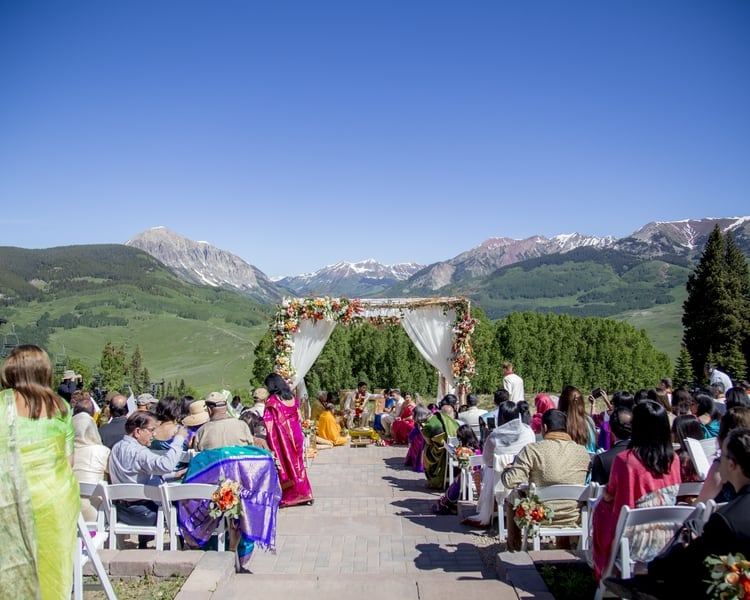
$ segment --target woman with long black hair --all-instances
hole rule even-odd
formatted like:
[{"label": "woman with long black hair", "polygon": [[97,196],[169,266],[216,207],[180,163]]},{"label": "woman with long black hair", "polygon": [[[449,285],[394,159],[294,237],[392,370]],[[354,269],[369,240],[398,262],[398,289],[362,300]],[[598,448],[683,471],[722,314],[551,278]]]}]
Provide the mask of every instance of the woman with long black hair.
[{"label": "woman with long black hair", "polygon": [[[608,561],[612,546],[614,533],[622,506],[626,505],[632,508],[675,504],[677,488],[681,481],[679,460],[675,460],[675,454],[672,444],[670,427],[666,410],[658,401],[644,400],[634,406],[633,411],[631,440],[627,450],[617,455],[612,464],[609,481],[603,497],[596,507],[593,518],[593,552],[595,576],[598,580]],[[655,556],[672,535],[672,530],[663,529],[658,531],[644,531],[638,533],[639,539],[634,536],[631,545],[639,560],[646,562]]]}]

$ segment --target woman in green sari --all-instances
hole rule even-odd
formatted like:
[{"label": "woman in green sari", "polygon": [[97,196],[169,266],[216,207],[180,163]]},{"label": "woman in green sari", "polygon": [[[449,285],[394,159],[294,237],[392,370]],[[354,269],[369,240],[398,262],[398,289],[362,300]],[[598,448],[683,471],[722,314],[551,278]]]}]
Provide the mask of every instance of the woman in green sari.
[{"label": "woman in green sari", "polygon": [[80,508],[79,489],[71,468],[72,462],[74,433],[70,408],[52,389],[52,367],[47,353],[37,346],[23,345],[15,348],[5,360],[0,373],[0,382],[5,389],[0,393],[0,405],[4,422],[0,426],[0,444],[2,488],[0,493],[2,516],[9,518],[0,522],[0,542],[3,548],[0,560],[0,589],[14,590],[14,597],[21,599],[61,600],[70,598],[73,580],[73,560],[76,547],[76,527]]},{"label": "woman in green sari", "polygon": [[424,470],[427,480],[427,487],[434,489],[444,489],[444,479],[447,460],[444,444],[451,437],[455,437],[460,424],[453,417],[458,400],[455,395],[449,393],[440,401],[440,410],[427,420],[422,429],[422,434],[425,440],[425,445],[423,458]]}]

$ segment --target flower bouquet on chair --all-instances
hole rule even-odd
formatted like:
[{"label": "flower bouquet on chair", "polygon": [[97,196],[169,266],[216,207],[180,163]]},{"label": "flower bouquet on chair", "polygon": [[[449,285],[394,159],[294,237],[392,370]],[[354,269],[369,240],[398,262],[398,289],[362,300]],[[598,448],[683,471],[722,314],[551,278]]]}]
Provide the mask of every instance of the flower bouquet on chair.
[{"label": "flower bouquet on chair", "polygon": [[531,494],[517,498],[512,504],[514,521],[521,531],[526,530],[528,537],[534,537],[538,531],[541,524],[551,522],[554,515],[554,511],[552,507],[546,504],[535,494]]},{"label": "flower bouquet on chair", "polygon": [[455,458],[458,464],[459,468],[463,469],[468,468],[470,463],[471,457],[475,454],[473,449],[465,446],[459,446],[455,451]]},{"label": "flower bouquet on chair", "polygon": [[741,554],[729,555],[720,557],[715,555],[709,556],[704,561],[710,572],[711,584],[708,590],[709,597],[724,600],[732,600],[744,598],[750,598],[750,562]]}]

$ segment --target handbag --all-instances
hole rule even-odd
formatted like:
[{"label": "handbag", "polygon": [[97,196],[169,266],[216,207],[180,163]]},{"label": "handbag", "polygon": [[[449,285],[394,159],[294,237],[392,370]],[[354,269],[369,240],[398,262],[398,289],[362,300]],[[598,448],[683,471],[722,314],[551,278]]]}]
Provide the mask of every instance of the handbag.
[{"label": "handbag", "polygon": [[688,519],[679,527],[671,538],[660,552],[652,559],[656,561],[667,558],[673,552],[678,549],[682,549],[686,547],[702,533],[702,523],[697,519]]}]

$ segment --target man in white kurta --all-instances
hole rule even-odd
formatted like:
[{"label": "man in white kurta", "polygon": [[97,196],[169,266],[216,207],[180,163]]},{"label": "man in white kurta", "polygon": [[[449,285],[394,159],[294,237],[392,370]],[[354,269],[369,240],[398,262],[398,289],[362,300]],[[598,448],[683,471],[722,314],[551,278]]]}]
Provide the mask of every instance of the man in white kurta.
[{"label": "man in white kurta", "polygon": [[508,392],[510,396],[510,400],[515,403],[525,400],[524,393],[524,383],[521,377],[514,373],[512,363],[508,362],[504,362],[502,366],[504,376],[503,379],[503,386]]}]

